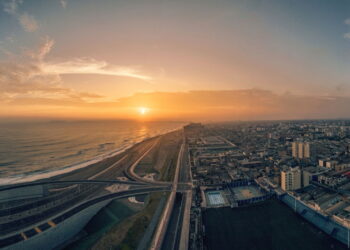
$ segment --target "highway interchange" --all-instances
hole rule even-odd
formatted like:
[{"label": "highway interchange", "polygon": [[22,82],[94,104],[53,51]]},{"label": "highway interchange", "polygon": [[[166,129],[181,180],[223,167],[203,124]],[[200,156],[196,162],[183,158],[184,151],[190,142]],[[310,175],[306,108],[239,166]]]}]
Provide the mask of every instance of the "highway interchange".
[{"label": "highway interchange", "polygon": [[[184,212],[184,204],[189,191],[192,186],[190,180],[190,171],[186,145],[183,143],[179,152],[174,179],[172,183],[145,179],[135,173],[135,169],[140,161],[152,150],[157,143],[158,138],[153,139],[139,146],[139,156],[131,164],[129,155],[125,155],[102,170],[96,172],[85,179],[74,180],[68,178],[55,180],[48,180],[26,183],[22,183],[0,187],[0,192],[5,192],[11,190],[20,190],[24,188],[41,185],[47,185],[58,187],[61,185],[68,185],[69,189],[39,200],[7,208],[0,209],[0,247],[4,247],[29,238],[43,231],[55,226],[59,223],[75,214],[80,212],[88,207],[103,201],[118,199],[154,192],[163,192],[170,191],[170,195],[162,216],[167,218],[160,219],[153,243],[153,249],[179,249],[180,234]],[[113,193],[107,193],[104,188],[110,184],[115,185],[126,185],[130,188]],[[122,174],[127,177],[122,180],[115,178]]]}]

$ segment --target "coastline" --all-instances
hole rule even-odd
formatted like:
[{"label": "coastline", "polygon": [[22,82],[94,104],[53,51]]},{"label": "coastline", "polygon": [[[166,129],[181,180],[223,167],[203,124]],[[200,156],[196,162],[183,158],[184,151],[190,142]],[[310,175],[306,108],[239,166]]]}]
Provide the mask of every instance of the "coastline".
[{"label": "coastline", "polygon": [[137,148],[142,145],[159,137],[181,129],[180,127],[157,135],[141,140],[130,145],[120,150],[110,152],[99,155],[92,159],[84,162],[79,163],[57,170],[24,176],[16,176],[5,178],[0,178],[0,186],[14,185],[15,184],[47,180],[79,180],[86,179],[103,170],[107,166],[127,155],[133,152],[137,152]]},{"label": "coastline", "polygon": [[[53,217],[50,217],[46,223],[49,227],[38,233],[24,240],[20,233],[6,235],[6,238],[1,239],[1,244],[10,244],[7,242],[15,236],[16,242],[5,246],[10,246],[10,249],[37,248],[43,245],[50,245],[56,247],[60,247],[60,245],[69,240],[81,231],[81,230],[91,219],[95,215],[112,200],[116,198],[119,199],[130,196],[130,193],[138,195],[137,190],[129,190],[118,192],[95,198],[87,197],[90,199],[74,204],[71,208],[63,210],[58,214]],[[146,152],[159,138],[165,135],[173,133],[180,130],[179,128],[144,139],[132,145],[127,149],[115,155],[106,158],[82,168],[58,175],[47,178],[39,179],[44,181],[63,180],[82,180],[87,179],[99,173],[112,165],[117,161],[124,158],[125,160],[108,175],[103,176],[108,179],[113,175],[113,179],[117,176],[121,176],[124,170],[131,166],[133,162]],[[153,187],[148,189],[141,195],[151,192],[167,191],[168,188]],[[28,226],[22,230],[26,236],[33,227]]]}]

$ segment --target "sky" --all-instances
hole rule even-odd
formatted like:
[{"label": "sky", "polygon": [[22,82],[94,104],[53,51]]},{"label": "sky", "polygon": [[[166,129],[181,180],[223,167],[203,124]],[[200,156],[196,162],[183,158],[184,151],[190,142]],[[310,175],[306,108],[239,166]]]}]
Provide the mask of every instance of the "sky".
[{"label": "sky", "polygon": [[127,0],[0,0],[0,119],[15,117],[82,118],[101,119],[182,120],[204,121],[233,120],[350,118],[350,26],[350,0],[310,0],[306,1],[288,0]]}]

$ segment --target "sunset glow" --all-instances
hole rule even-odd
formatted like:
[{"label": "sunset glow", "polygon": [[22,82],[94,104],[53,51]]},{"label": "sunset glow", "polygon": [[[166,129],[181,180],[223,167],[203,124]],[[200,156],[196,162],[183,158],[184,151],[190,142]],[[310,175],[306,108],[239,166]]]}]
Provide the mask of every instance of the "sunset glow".
[{"label": "sunset glow", "polygon": [[138,112],[142,115],[146,115],[149,111],[149,109],[145,107],[140,107],[138,110]]},{"label": "sunset glow", "polygon": [[[0,0],[0,208],[2,221],[0,225],[0,248],[11,249],[155,249],[183,250],[280,249],[350,249],[350,147],[350,0],[84,0]],[[114,216],[125,221],[114,223]]]},{"label": "sunset glow", "polygon": [[[149,119],[194,120],[261,119],[317,118],[348,117],[350,112],[345,106],[350,106],[350,75],[348,71],[350,64],[350,7],[348,1],[327,1],[321,6],[317,0],[288,2],[275,0],[264,2],[254,0],[216,1],[157,1],[66,1],[64,6],[58,1],[24,1],[4,0],[1,6],[0,31],[0,117],[40,117],[104,119],[139,119],[142,115]],[[152,113],[147,107],[139,108],[140,102],[152,106]],[[96,22],[89,22],[89,16],[97,16]]]}]

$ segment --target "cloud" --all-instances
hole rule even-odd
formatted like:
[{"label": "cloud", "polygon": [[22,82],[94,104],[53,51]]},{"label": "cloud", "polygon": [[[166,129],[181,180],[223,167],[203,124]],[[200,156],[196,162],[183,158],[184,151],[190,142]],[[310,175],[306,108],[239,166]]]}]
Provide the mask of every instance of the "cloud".
[{"label": "cloud", "polygon": [[94,59],[88,58],[81,58],[68,61],[53,63],[55,62],[47,62],[40,64],[41,71],[47,74],[57,74],[61,75],[66,74],[89,74],[108,75],[115,76],[130,77],[145,80],[149,80],[153,79],[149,76],[142,74],[137,70],[132,68],[119,66],[110,64],[104,61],[99,61]]},{"label": "cloud", "polygon": [[58,85],[59,77],[55,76],[43,77],[40,74],[40,69],[35,64],[31,63],[0,62],[0,92],[9,94],[14,96],[20,94],[27,94],[37,92],[46,92],[51,93],[58,92],[62,93],[63,88]]},{"label": "cloud", "polygon": [[53,47],[55,43],[54,39],[53,39],[48,36],[45,36],[41,38],[41,42],[37,49],[33,50],[34,49],[25,49],[24,51],[26,56],[28,56],[35,60],[42,61],[45,57],[48,53],[49,54]]},{"label": "cloud", "polygon": [[[38,66],[35,62],[28,63],[0,62],[0,93],[7,96],[7,101],[13,101],[18,99],[27,98],[25,99],[50,98],[58,101],[61,100],[68,100],[66,99],[82,102],[87,99],[101,98],[102,96],[93,93],[81,92],[62,86],[60,76],[51,74],[52,75],[43,74]],[[0,101],[4,103],[4,100]]]},{"label": "cloud", "polygon": [[60,0],[60,3],[64,9],[67,7],[67,1],[65,0]]},{"label": "cloud", "polygon": [[40,69],[40,72],[43,74],[63,75],[68,74],[91,74],[104,75],[125,77],[129,77],[144,80],[153,80],[150,76],[143,74],[134,68],[115,65],[102,61],[96,60],[92,58],[77,58],[75,59],[57,62],[48,62],[43,60],[47,54],[51,51],[55,43],[54,39],[53,39],[48,36],[46,36],[40,40],[42,40],[40,47],[36,50],[27,50],[26,54],[30,56],[30,57],[39,61],[37,65]]},{"label": "cloud", "polygon": [[344,38],[350,40],[350,32],[344,34]]},{"label": "cloud", "polygon": [[[344,34],[343,37],[348,40],[350,40],[350,32],[348,32]],[[347,25],[350,26],[350,18],[348,18],[343,22]]]},{"label": "cloud", "polygon": [[9,1],[4,3],[3,8],[4,6],[3,10],[7,13],[15,17],[24,30],[28,32],[33,32],[37,30],[39,26],[37,21],[36,20],[33,16],[28,14],[29,13],[19,11],[19,6],[24,3],[23,2],[22,0],[11,0]]},{"label": "cloud", "polygon": [[[174,92],[161,92],[139,93],[108,102],[94,98],[88,101],[78,95],[59,99],[47,97],[30,97],[26,96],[10,100],[12,105],[17,105],[22,106],[27,109],[33,110],[37,108],[49,110],[54,107],[59,108],[63,115],[68,112],[75,117],[87,117],[92,118],[96,117],[111,118],[135,118],[136,111],[140,106],[149,107],[151,117],[155,119],[204,121],[257,120],[305,119],[346,118],[350,118],[350,97],[330,96],[305,96],[290,94],[278,94],[271,91],[259,89],[244,89],[240,90],[205,91]],[[51,115],[48,111],[47,115]]]},{"label": "cloud", "polygon": [[4,3],[4,11],[8,13],[13,15],[17,14],[18,6],[24,2],[21,0],[11,0],[9,1]]},{"label": "cloud", "polygon": [[166,92],[140,93],[131,96],[118,99],[117,102],[118,107],[135,107],[145,106],[166,117],[173,118],[172,115],[176,115],[179,119],[210,120],[249,120],[272,119],[306,119],[329,118],[350,118],[350,110],[347,108],[350,104],[350,97],[332,96],[307,96],[290,94],[278,94],[271,91],[259,89],[243,89],[241,90],[203,91],[175,92],[176,93]]},{"label": "cloud", "polygon": [[128,67],[124,67],[113,65],[103,61],[99,61],[92,59],[78,59],[52,63],[46,61],[46,57],[50,52],[56,42],[51,38],[46,36],[41,39],[41,45],[36,50],[28,50],[23,54],[9,56],[7,61],[0,61],[0,83],[1,103],[5,102],[12,102],[24,98],[28,100],[45,99],[54,99],[53,103],[59,103],[59,100],[74,100],[74,103],[83,103],[90,99],[102,98],[99,94],[82,92],[64,87],[61,80],[61,75],[66,74],[99,74],[117,76],[130,77],[147,80],[152,79],[140,73],[136,70]]},{"label": "cloud", "polygon": [[19,21],[24,30],[28,32],[33,32],[37,30],[38,28],[38,24],[34,17],[25,13],[19,16]]},{"label": "cloud", "polygon": [[37,60],[42,61],[46,55],[50,52],[53,47],[55,43],[54,39],[53,39],[48,36],[46,36],[41,39],[41,43],[38,49],[36,50],[27,50],[26,53],[28,55],[32,58]]},{"label": "cloud", "polygon": [[[85,99],[98,98],[102,97],[93,93],[84,93],[68,88],[62,86],[61,79],[59,74],[48,74],[42,71],[40,66],[46,56],[51,50],[54,44],[54,40],[47,36],[42,39],[42,43],[37,50],[27,51],[24,56],[20,55],[12,56],[8,61],[0,61],[0,90],[2,101],[11,101],[18,98],[42,98],[67,99],[67,98],[81,101]],[[6,99],[2,98],[6,95]]]}]

